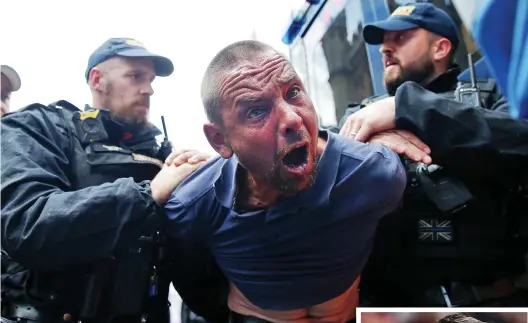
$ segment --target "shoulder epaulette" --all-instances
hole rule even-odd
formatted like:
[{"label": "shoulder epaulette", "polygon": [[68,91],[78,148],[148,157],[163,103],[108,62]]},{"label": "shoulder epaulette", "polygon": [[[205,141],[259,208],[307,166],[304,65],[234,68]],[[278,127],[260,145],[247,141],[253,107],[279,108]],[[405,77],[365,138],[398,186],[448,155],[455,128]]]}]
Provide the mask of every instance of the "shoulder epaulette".
[{"label": "shoulder epaulette", "polygon": [[67,110],[74,113],[75,112],[79,112],[83,111],[71,103],[65,100],[59,100],[49,104],[50,107],[66,109]]},{"label": "shoulder epaulette", "polygon": [[42,109],[42,108],[46,109],[49,108],[45,105],[40,103],[33,103],[11,112],[10,113],[22,112],[27,110],[38,109]]}]

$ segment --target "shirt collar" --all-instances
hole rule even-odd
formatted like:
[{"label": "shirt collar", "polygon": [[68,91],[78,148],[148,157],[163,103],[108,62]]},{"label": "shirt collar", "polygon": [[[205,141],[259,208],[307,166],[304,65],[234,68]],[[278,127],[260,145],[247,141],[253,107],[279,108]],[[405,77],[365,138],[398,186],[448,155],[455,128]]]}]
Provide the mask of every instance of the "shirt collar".
[{"label": "shirt collar", "polygon": [[[307,209],[322,205],[328,202],[331,191],[335,184],[340,162],[342,148],[336,140],[337,135],[327,130],[320,130],[319,136],[327,139],[327,144],[320,158],[317,166],[316,181],[311,187],[302,191],[295,195],[280,201],[268,209],[269,213],[269,219],[273,219],[281,214],[290,213],[294,213],[302,209]],[[233,156],[224,163],[220,174],[214,184],[214,189],[217,200],[225,207],[232,210],[233,208],[237,190],[236,173],[239,163],[237,158]]]}]

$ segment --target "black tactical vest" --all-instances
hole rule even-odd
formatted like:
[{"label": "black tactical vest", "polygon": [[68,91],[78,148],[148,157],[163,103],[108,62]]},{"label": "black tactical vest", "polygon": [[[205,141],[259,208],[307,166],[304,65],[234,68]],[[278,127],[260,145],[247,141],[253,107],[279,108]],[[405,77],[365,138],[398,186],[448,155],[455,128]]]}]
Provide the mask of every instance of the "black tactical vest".
[{"label": "black tactical vest", "polygon": [[[407,172],[408,184],[401,209],[385,217],[380,223],[371,257],[364,271],[363,281],[371,280],[375,287],[377,279],[394,286],[402,285],[404,290],[413,286],[442,284],[453,281],[476,283],[517,275],[525,270],[522,244],[518,238],[519,229],[517,213],[511,210],[515,185],[492,183],[487,179],[466,177],[462,174],[453,174],[446,170],[436,171],[429,175],[424,175],[424,164],[411,162],[404,157]],[[468,200],[450,210],[441,210],[430,195],[435,193],[441,199],[446,192],[426,190],[425,185],[432,180],[437,184],[441,182],[450,181],[455,185],[462,185],[452,191],[459,196],[465,196]],[[496,97],[491,93],[493,82],[481,83],[482,102],[487,108]],[[452,90],[436,93],[450,99],[455,99],[455,85]],[[381,96],[363,103],[365,106],[387,96]]]},{"label": "black tactical vest", "polygon": [[[158,288],[156,292],[164,301],[163,305],[167,305],[169,283],[161,285],[152,269],[158,260],[158,232],[144,232],[129,248],[128,253],[116,255],[111,259],[103,260],[99,263],[66,268],[60,271],[44,272],[23,268],[9,259],[4,253],[2,259],[3,273],[2,278],[3,288],[8,287],[3,293],[3,302],[18,304],[32,304],[45,316],[44,322],[62,318],[63,313],[69,313],[76,320],[84,310],[86,319],[82,322],[99,322],[108,317],[110,304],[114,311],[120,313],[118,321],[140,322],[152,295],[153,289]],[[70,164],[68,175],[73,191],[114,181],[120,178],[132,177],[137,182],[153,179],[164,163],[156,157],[159,146],[153,136],[128,146],[110,141],[106,130],[111,123],[103,122],[102,110],[82,111],[65,101],[60,101],[48,108],[57,109],[63,121],[62,125],[70,140],[69,156]],[[154,319],[146,322],[161,322]]]}]

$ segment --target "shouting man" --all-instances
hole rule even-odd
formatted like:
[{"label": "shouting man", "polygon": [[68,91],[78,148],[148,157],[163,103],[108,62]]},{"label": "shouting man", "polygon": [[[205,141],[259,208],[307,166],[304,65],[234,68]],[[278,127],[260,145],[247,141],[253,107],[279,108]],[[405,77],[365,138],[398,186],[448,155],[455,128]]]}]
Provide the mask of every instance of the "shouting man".
[{"label": "shouting man", "polygon": [[220,155],[203,166],[174,192],[165,207],[169,218],[168,233],[171,237],[207,244],[230,284],[228,302],[234,322],[306,322],[310,321],[343,322],[354,320],[360,271],[368,258],[378,220],[397,207],[406,184],[403,168],[397,155],[381,145],[360,143],[325,131],[319,131],[316,111],[299,77],[288,60],[268,45],[254,41],[243,41],[232,44],[219,52],[207,68],[202,85],[202,98],[209,121],[204,127],[204,132],[211,145]]}]

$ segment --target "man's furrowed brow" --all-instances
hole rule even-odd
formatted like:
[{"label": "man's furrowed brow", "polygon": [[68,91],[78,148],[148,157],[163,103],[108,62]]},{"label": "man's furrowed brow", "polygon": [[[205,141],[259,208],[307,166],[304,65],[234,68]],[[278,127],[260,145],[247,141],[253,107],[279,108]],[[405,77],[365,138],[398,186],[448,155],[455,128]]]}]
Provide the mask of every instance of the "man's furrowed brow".
[{"label": "man's furrowed brow", "polygon": [[263,98],[253,97],[243,97],[245,98],[241,98],[236,101],[236,106],[239,107],[246,107],[251,105],[260,103],[264,101],[264,99]]},{"label": "man's furrowed brow", "polygon": [[278,78],[278,82],[282,84],[282,85],[286,85],[291,83],[297,80],[298,79],[298,75],[296,73],[293,69],[288,69]]}]

